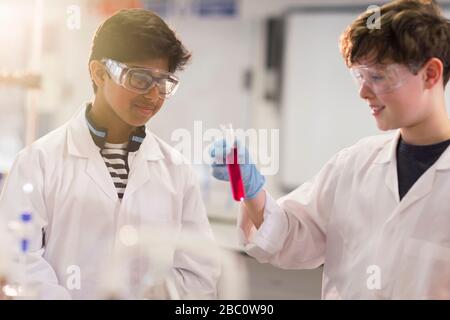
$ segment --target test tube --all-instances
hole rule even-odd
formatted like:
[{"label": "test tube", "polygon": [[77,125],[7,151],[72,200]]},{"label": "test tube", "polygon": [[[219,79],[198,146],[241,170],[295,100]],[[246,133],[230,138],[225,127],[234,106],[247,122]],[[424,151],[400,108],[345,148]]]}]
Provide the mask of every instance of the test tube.
[{"label": "test tube", "polygon": [[232,192],[234,200],[239,201],[243,201],[245,197],[245,192],[239,163],[238,162],[238,151],[233,129],[230,123],[229,128],[229,132],[230,136],[227,142],[232,144],[231,150],[226,157],[226,162],[228,170]]}]

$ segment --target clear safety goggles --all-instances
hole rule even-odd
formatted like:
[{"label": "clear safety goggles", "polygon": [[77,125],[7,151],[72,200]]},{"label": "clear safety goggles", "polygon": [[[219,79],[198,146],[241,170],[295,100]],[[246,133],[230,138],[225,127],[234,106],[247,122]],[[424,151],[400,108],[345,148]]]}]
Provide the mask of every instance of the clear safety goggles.
[{"label": "clear safety goggles", "polygon": [[361,65],[351,68],[350,70],[358,86],[360,87],[364,84],[368,86],[375,94],[383,94],[388,93],[400,87],[410,78],[414,76],[414,75],[406,66],[398,64],[391,64],[389,65]]},{"label": "clear safety goggles", "polygon": [[135,68],[129,67],[125,64],[116,61],[111,59],[102,59],[102,62],[105,66],[108,73],[115,83],[129,90],[139,94],[146,94],[156,85],[158,89],[160,98],[167,99],[175,93],[179,85],[179,79],[171,73],[159,69],[139,68],[140,67]]}]

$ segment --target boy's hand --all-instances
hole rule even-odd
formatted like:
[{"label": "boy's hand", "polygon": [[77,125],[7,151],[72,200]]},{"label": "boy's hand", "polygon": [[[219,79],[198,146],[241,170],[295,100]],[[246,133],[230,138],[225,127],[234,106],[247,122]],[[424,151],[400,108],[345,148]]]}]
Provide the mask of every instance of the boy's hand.
[{"label": "boy's hand", "polygon": [[[245,199],[253,199],[263,187],[266,179],[261,175],[256,166],[251,160],[247,148],[241,146],[240,142],[236,140],[236,147],[238,151],[238,161],[240,168],[245,191]],[[210,150],[210,155],[214,160],[211,166],[212,168],[212,174],[216,179],[224,181],[229,181],[228,169],[226,163],[226,157],[231,151],[232,146],[227,144],[225,139],[221,139],[215,141]]]}]

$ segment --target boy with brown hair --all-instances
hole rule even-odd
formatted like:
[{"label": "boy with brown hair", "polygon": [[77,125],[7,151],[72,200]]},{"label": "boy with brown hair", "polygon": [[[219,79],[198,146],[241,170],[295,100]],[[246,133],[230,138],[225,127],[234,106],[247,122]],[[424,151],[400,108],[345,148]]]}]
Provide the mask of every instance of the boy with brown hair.
[{"label": "boy with brown hair", "polygon": [[[369,11],[360,15],[341,36],[341,50],[346,63],[358,81],[360,97],[366,101],[379,129],[396,131],[392,133],[366,138],[336,154],[315,177],[276,202],[263,188],[264,178],[252,163],[241,164],[246,196],[239,218],[240,235],[246,251],[260,261],[291,269],[311,269],[324,264],[322,298],[330,299],[450,299],[450,142],[450,123],[444,102],[444,88],[448,81],[450,69],[450,25],[434,1],[398,0],[381,7],[380,29],[368,28],[368,22],[374,13]],[[228,180],[228,175],[220,155],[226,152],[226,145],[220,140],[212,154],[217,163],[213,164],[213,174],[217,179]]]}]

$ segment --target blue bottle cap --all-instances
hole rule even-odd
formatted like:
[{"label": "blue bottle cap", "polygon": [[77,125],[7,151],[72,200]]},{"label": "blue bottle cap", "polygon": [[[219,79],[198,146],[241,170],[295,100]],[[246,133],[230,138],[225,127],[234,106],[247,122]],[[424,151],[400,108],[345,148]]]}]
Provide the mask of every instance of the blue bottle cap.
[{"label": "blue bottle cap", "polygon": [[22,239],[21,242],[21,248],[22,252],[27,252],[29,247],[29,241],[26,239]]},{"label": "blue bottle cap", "polygon": [[27,222],[31,221],[32,217],[31,213],[27,212],[23,212],[21,215],[21,219],[23,222]]}]

